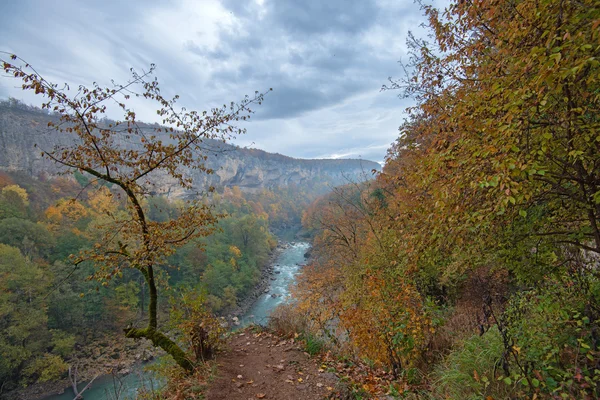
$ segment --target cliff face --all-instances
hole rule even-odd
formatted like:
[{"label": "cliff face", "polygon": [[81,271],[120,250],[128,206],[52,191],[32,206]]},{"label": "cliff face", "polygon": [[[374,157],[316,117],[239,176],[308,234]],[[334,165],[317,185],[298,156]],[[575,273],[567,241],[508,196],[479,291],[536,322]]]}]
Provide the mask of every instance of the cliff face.
[{"label": "cliff face", "polygon": [[[213,141],[205,141],[207,158],[206,165],[214,170],[214,174],[209,175],[193,170],[186,171],[193,177],[194,185],[193,192],[201,192],[211,185],[217,188],[237,186],[246,191],[252,191],[289,185],[291,184],[310,187],[315,182],[326,183],[332,186],[368,179],[373,169],[379,169],[379,164],[371,161],[346,159],[342,160],[312,160],[298,159],[254,149],[244,149]],[[10,106],[6,103],[0,103],[0,170],[21,171],[35,177],[43,174],[54,175],[62,171],[57,164],[41,156],[41,150],[51,150],[56,144],[67,144],[77,138],[48,129],[48,122],[57,119],[39,110],[22,106]],[[192,194],[184,192],[165,176],[153,176],[157,192],[166,192],[178,197],[184,197]]]}]

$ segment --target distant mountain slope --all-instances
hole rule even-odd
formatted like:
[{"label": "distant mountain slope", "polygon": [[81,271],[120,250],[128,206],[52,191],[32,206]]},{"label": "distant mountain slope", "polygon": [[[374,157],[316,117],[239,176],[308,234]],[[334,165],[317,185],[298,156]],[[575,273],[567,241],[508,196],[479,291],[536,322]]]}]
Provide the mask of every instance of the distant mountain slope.
[{"label": "distant mountain slope", "polygon": [[[201,192],[211,185],[219,188],[237,186],[246,191],[253,191],[292,184],[309,187],[316,182],[335,186],[371,177],[371,170],[380,168],[379,164],[371,161],[352,159],[321,159],[317,160],[297,159],[256,149],[246,149],[214,141],[205,141],[207,159],[206,164],[216,172],[210,176],[193,170],[188,171],[194,179],[194,188],[192,192]],[[65,144],[74,138],[48,128],[48,122],[58,120],[55,116],[49,115],[41,110],[12,102],[0,102],[0,170],[21,171],[33,176],[57,174],[60,170],[56,164],[40,155],[41,149],[50,150],[57,144]],[[160,177],[154,177],[157,192],[167,192],[175,196],[186,196],[192,194],[183,192],[174,183]]]}]

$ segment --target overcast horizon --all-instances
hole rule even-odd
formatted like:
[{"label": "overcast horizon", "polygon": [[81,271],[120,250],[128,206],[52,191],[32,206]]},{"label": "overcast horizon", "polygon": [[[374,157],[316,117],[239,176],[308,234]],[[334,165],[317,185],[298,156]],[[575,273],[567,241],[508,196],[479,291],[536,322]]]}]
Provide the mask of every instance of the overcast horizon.
[{"label": "overcast horizon", "polygon": [[[425,21],[420,6],[412,1],[374,0],[331,1],[215,0],[165,2],[161,0],[120,2],[112,0],[90,4],[75,0],[48,2],[40,0],[26,0],[0,5],[0,33],[3,39],[0,50],[16,54],[32,65],[49,81],[73,86],[126,81],[131,67],[141,72],[153,62],[157,67],[155,73],[165,96],[180,95],[180,105],[197,110],[242,99],[244,95],[273,88],[246,126],[247,134],[233,141],[236,145],[252,147],[297,158],[359,158],[382,162],[387,149],[396,138],[410,101],[398,99],[396,92],[380,90],[390,77],[399,77],[402,72],[398,60],[407,60],[406,41],[409,31],[422,38],[424,30],[418,25]],[[16,82],[4,77],[0,81],[0,98],[14,97],[28,104],[39,105],[42,99],[22,91]],[[138,118],[146,122],[157,122],[155,108],[135,108]],[[440,0],[433,5],[444,6],[447,2]]]}]

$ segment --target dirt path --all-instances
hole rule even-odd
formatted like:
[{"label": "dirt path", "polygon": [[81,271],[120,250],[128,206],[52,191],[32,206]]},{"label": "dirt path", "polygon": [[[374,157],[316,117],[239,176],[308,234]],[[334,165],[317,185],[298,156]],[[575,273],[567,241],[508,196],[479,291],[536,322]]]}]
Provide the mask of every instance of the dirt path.
[{"label": "dirt path", "polygon": [[246,330],[233,335],[228,342],[228,348],[217,358],[217,377],[209,386],[206,396],[207,400],[234,400],[265,399],[286,400],[323,399],[332,396],[337,377],[321,368],[316,358],[311,358],[293,339],[284,340],[267,332],[254,333],[250,330]]}]

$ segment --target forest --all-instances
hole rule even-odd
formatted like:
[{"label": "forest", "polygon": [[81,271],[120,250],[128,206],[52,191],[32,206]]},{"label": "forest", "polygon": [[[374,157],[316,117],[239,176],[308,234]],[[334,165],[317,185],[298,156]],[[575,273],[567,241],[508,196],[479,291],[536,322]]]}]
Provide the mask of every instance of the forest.
[{"label": "forest", "polygon": [[[144,319],[149,295],[146,287],[140,284],[140,276],[126,269],[114,283],[104,285],[88,278],[95,272],[92,265],[84,264],[75,269],[69,257],[94,244],[99,234],[99,225],[103,224],[111,213],[123,212],[123,202],[116,199],[105,184],[80,194],[89,183],[87,177],[77,173],[73,178],[59,178],[41,181],[22,174],[2,172],[0,176],[0,254],[2,322],[0,326],[0,378],[6,387],[12,382],[23,385],[57,379],[63,375],[75,349],[106,334],[116,335],[126,325]],[[300,206],[303,192],[307,204],[314,195],[293,187],[274,193],[268,190],[246,196],[235,186],[213,197],[215,212],[222,215],[212,235],[188,243],[170,256],[159,286],[171,289],[159,304],[159,313],[167,315],[172,306],[171,301],[186,291],[201,293],[209,310],[220,315],[236,312],[258,283],[261,272],[277,242],[271,231],[284,221],[291,226],[299,222],[300,215],[295,208]],[[147,198],[144,206],[151,221],[166,221],[179,212],[178,201],[159,196]]]},{"label": "forest", "polygon": [[[0,391],[65,376],[72,353],[100,332],[147,340],[171,355],[180,369],[192,373],[216,351],[224,336],[219,317],[233,312],[255,288],[277,240],[272,231],[300,223],[312,242],[310,259],[297,280],[292,301],[274,311],[269,330],[301,342],[350,387],[346,398],[465,399],[591,399],[600,398],[600,4],[596,1],[530,1],[481,0],[452,2],[445,10],[423,5],[430,37],[409,36],[410,58],[402,64],[404,75],[381,87],[413,102],[396,140],[388,150],[383,170],[373,178],[333,188],[286,187],[243,193],[238,187],[209,189],[195,200],[173,199],[153,192],[151,178],[163,173],[185,188],[192,186],[183,167],[211,174],[202,157],[202,139],[228,140],[244,131],[235,124],[246,120],[267,94],[260,94],[202,113],[175,108],[177,99],[166,99],[148,73],[133,73],[130,83],[112,88],[81,87],[76,98],[44,79],[16,56],[3,61],[3,71],[46,100],[42,108],[61,118],[49,127],[77,138],[76,144],[60,144],[43,155],[73,171],[71,175],[46,180],[3,171],[0,181]],[[132,84],[142,87],[139,96],[158,105],[163,124],[150,133],[138,126],[135,113],[128,108]],[[104,123],[105,102],[115,98],[124,120]],[[134,147],[119,147],[123,137],[136,143]],[[171,371],[172,383],[184,380]]]},{"label": "forest", "polygon": [[352,358],[358,367],[372,371],[357,378],[356,393],[394,393],[402,398],[496,399],[511,398],[598,398],[600,394],[600,283],[599,279],[600,231],[600,85],[600,5],[593,1],[456,1],[444,12],[426,6],[432,40],[412,38],[406,79],[393,80],[383,88],[417,100],[388,154],[383,172],[373,181],[340,187],[310,206],[302,222],[315,233],[313,260],[296,287],[297,304],[279,315],[282,329],[298,330]]}]

